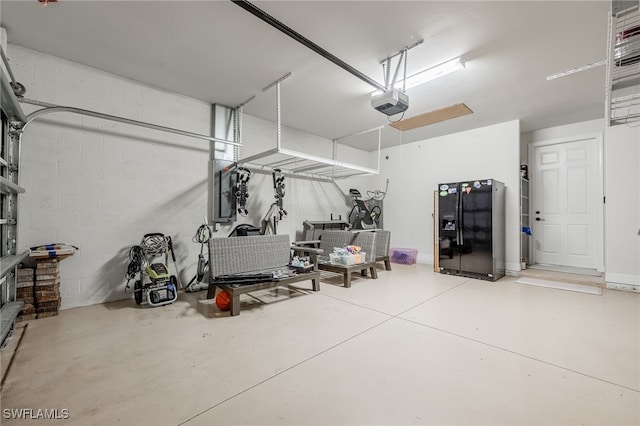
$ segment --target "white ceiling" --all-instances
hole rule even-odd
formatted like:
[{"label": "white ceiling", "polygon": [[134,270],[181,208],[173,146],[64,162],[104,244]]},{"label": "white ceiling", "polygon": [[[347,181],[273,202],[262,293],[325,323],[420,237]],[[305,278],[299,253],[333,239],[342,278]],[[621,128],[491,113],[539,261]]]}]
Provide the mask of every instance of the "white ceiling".
[{"label": "white ceiling", "polygon": [[[384,80],[380,61],[420,39],[425,41],[408,53],[408,75],[462,54],[467,68],[408,91],[411,104],[404,118],[463,102],[475,113],[403,133],[388,127],[384,131],[383,147],[461,131],[520,118],[522,132],[603,117],[605,106],[605,66],[598,67],[547,82],[546,76],[605,59],[609,1],[581,1],[255,1],[255,5],[358,70],[382,84]],[[9,42],[209,102],[236,106],[257,95],[245,108],[246,113],[268,119],[275,118],[275,91],[261,92],[263,88],[291,71],[292,75],[281,84],[283,125],[332,139],[388,123],[387,117],[370,107],[371,86],[228,1],[79,1],[65,0],[43,7],[37,0],[1,1],[1,25],[6,29]],[[344,141],[370,151],[378,147],[371,137]]]}]

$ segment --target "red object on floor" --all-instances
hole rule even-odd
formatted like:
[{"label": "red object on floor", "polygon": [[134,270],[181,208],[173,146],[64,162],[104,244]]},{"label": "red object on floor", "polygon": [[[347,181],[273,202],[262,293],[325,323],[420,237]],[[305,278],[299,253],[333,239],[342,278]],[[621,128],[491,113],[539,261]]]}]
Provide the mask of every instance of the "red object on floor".
[{"label": "red object on floor", "polygon": [[221,291],[216,295],[215,300],[216,306],[222,311],[226,311],[230,310],[231,302],[231,298],[227,292],[225,291]]}]

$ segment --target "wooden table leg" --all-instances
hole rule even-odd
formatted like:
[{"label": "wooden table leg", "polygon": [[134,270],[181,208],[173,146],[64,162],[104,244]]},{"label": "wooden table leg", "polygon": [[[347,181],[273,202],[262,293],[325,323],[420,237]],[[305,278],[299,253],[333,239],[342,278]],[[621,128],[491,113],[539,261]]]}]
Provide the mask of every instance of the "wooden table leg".
[{"label": "wooden table leg", "polygon": [[213,284],[210,283],[207,290],[207,299],[210,299],[215,298],[217,286]]},{"label": "wooden table leg", "polygon": [[230,310],[231,316],[235,316],[239,315],[240,311],[240,303],[239,298],[240,300],[240,296],[239,294],[236,294],[232,295],[231,305],[231,309]]},{"label": "wooden table leg", "polygon": [[377,269],[375,265],[375,263],[371,268],[370,266],[371,278],[373,279],[377,279],[378,277],[377,273]]}]

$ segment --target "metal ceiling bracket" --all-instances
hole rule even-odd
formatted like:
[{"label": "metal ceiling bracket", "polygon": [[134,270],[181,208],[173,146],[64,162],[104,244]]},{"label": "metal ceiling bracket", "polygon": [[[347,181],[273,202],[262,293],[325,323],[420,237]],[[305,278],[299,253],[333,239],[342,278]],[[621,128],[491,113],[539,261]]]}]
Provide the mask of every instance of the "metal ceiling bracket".
[{"label": "metal ceiling bracket", "polygon": [[5,68],[8,73],[11,80],[10,85],[13,91],[16,96],[23,96],[26,91],[25,87],[20,83],[16,81],[13,73],[8,59],[5,54],[4,50],[0,46],[0,54],[2,61],[4,64]]},{"label": "metal ceiling bracket", "polygon": [[273,82],[261,90],[264,92],[265,92],[271,88],[272,87],[277,85],[288,78],[291,77],[292,73],[290,72],[288,73],[277,80]]},{"label": "metal ceiling bracket", "polygon": [[[403,87],[403,92],[405,89],[407,74],[407,69],[408,51],[413,48],[423,43],[423,39],[419,41],[402,49],[394,54],[389,56],[380,62],[383,68],[386,90],[392,89],[396,81],[401,66],[404,66]],[[392,64],[391,60],[398,56],[400,56],[396,64],[393,79],[390,79],[390,73]]]}]

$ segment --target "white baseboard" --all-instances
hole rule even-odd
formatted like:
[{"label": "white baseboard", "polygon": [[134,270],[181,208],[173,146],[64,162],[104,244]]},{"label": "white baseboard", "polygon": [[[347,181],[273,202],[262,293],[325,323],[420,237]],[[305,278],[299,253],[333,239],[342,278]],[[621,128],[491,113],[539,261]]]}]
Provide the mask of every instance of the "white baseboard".
[{"label": "white baseboard", "polygon": [[626,285],[628,284],[611,283],[607,282],[606,284],[606,288],[609,289],[625,291],[640,293],[640,286]]},{"label": "white baseboard", "polygon": [[429,253],[423,254],[418,253],[416,260],[416,263],[429,265],[433,265],[433,253]]},{"label": "white baseboard", "polygon": [[640,292],[640,276],[635,275],[606,273],[605,276],[606,288],[611,289],[626,291],[636,292]]},{"label": "white baseboard", "polygon": [[521,263],[507,262],[505,266],[505,275],[510,276],[518,276],[520,275],[521,267]]}]

